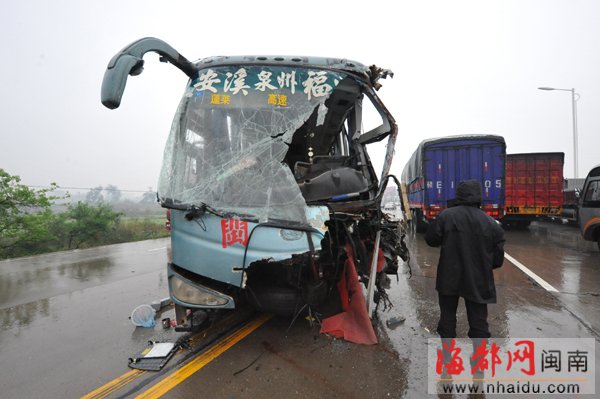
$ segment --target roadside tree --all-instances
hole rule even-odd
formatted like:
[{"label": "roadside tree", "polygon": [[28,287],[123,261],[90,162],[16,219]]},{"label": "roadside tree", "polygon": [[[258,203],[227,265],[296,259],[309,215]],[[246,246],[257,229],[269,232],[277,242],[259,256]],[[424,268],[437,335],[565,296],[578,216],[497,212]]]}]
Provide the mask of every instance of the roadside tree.
[{"label": "roadside tree", "polygon": [[96,204],[104,202],[104,197],[102,193],[103,189],[103,187],[102,186],[98,186],[93,188],[87,193],[85,201],[88,203]]},{"label": "roadside tree", "polygon": [[106,192],[106,201],[112,204],[118,203],[121,200],[122,196],[122,192],[119,190],[117,186],[108,184],[104,189]]},{"label": "roadside tree", "polygon": [[152,190],[152,187],[149,187],[147,191],[143,193],[142,198],[140,201],[142,203],[156,203],[157,201],[157,196],[156,192]]},{"label": "roadside tree", "polygon": [[53,182],[48,189],[32,189],[22,184],[19,176],[11,175],[3,169],[0,169],[0,258],[12,256],[19,253],[19,248],[30,246],[38,242],[49,240],[50,236],[48,225],[53,221],[53,215],[50,208],[57,197],[48,195],[58,186]]},{"label": "roadside tree", "polygon": [[60,215],[61,222],[60,224],[65,243],[66,249],[73,249],[110,243],[118,225],[122,214],[114,211],[110,206],[102,203],[93,206],[83,202],[79,202],[74,205],[70,205],[68,210]]}]

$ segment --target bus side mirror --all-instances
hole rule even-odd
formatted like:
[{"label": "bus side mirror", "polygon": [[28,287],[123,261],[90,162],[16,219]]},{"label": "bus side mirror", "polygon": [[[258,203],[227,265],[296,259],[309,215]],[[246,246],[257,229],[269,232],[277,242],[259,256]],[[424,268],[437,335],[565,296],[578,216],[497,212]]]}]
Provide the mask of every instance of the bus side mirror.
[{"label": "bus side mirror", "polygon": [[110,109],[115,109],[119,107],[124,91],[128,76],[137,76],[142,72],[144,63],[143,58],[144,54],[150,51],[160,54],[160,60],[164,62],[169,62],[186,74],[191,79],[197,77],[198,70],[194,63],[190,62],[173,48],[162,40],[154,38],[143,38],[130,44],[114,56],[110,61],[105,72],[102,84],[101,93],[101,101],[103,105]]},{"label": "bus side mirror", "polygon": [[115,109],[119,107],[127,80],[128,75],[137,76],[142,72],[144,63],[143,59],[127,54],[120,54],[115,61],[114,57],[106,71],[103,79],[101,91],[101,101],[103,105],[110,109]]}]

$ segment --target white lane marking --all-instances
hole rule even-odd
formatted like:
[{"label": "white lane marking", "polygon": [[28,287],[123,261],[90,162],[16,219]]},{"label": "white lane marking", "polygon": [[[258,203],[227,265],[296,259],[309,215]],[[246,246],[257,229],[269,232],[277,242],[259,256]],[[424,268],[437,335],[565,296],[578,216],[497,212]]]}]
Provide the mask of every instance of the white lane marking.
[{"label": "white lane marking", "polygon": [[162,250],[167,248],[165,245],[164,247],[156,248],[148,250],[148,252],[150,252]]},{"label": "white lane marking", "polygon": [[509,260],[512,264],[518,268],[545,289],[550,292],[560,292],[528,268],[512,257],[505,252],[505,258]]}]

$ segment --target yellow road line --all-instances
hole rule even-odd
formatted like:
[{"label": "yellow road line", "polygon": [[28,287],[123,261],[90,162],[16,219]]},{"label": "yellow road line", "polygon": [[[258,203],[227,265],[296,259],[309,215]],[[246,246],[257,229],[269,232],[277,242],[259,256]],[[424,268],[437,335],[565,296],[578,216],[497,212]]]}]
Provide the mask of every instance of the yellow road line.
[{"label": "yellow road line", "polygon": [[261,315],[251,322],[216,344],[207,351],[191,361],[187,364],[162,380],[148,390],[137,396],[136,399],[152,399],[160,397],[182,382],[233,346],[255,330],[269,320],[273,316],[269,315]]},{"label": "yellow road line", "polygon": [[119,377],[111,381],[91,392],[80,398],[83,399],[101,399],[109,395],[117,390],[140,376],[146,372],[146,371],[134,369],[125,373]]},{"label": "yellow road line", "polygon": [[235,320],[237,314],[232,314],[227,316],[223,319],[218,321],[213,325],[205,330],[201,331],[201,334],[199,333],[192,336],[189,340],[189,345],[192,347],[197,343],[202,340],[207,336],[212,334],[216,331],[222,330],[223,326],[226,326],[230,324],[230,321]]},{"label": "yellow road line", "polygon": [[102,399],[107,397],[120,389],[136,379],[143,374],[147,372],[142,370],[136,370],[140,372],[139,373],[131,375],[130,377],[111,387],[104,392],[99,396],[98,396],[93,399]]}]

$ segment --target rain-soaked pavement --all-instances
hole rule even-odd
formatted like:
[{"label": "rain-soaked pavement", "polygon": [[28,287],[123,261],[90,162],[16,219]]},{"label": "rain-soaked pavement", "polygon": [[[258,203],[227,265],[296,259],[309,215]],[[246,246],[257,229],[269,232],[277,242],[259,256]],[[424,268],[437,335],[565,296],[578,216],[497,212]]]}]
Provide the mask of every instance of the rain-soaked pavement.
[{"label": "rain-soaked pavement", "polygon": [[165,268],[168,239],[163,239],[58,253],[0,262],[0,398],[73,398],[81,396],[120,374],[115,374],[115,367],[126,362],[142,344],[152,337],[153,331],[134,327],[128,318],[134,306],[162,299],[168,292]]},{"label": "rain-soaked pavement", "polygon": [[[169,240],[163,239],[45,255],[0,262],[0,398],[65,398],[80,397],[127,372],[127,359],[144,347],[148,340],[175,339],[182,334],[160,328],[135,328],[128,319],[133,307],[167,297],[166,265]],[[216,398],[267,397],[425,397],[427,390],[426,338],[434,338],[438,315],[435,279],[438,249],[428,248],[421,235],[408,239],[412,254],[411,277],[405,264],[398,279],[392,278],[389,291],[394,307],[378,315],[383,323],[379,330],[381,344],[373,347],[360,346],[326,338],[303,320],[289,328],[289,320],[273,319],[169,392],[165,397],[197,397],[199,391]],[[507,261],[496,273],[498,304],[489,306],[489,319],[493,337],[591,337],[600,338],[600,253],[594,244],[582,241],[576,228],[550,223],[535,223],[527,230],[506,232],[506,252],[554,287],[559,293],[550,293]],[[464,306],[459,305],[458,336],[466,336],[467,328]],[[384,321],[397,316],[406,321],[393,329],[386,328]],[[140,392],[125,389],[108,397],[133,396]],[[596,387],[600,378],[596,371]],[[169,311],[159,317],[171,316]]]}]

